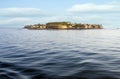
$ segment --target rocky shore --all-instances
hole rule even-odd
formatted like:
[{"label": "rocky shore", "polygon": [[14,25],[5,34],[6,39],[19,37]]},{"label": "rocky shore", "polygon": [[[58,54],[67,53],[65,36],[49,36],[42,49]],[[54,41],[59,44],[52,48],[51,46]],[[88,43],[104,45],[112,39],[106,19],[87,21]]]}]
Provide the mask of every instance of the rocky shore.
[{"label": "rocky shore", "polygon": [[31,25],[27,25],[23,28],[27,29],[36,30],[49,29],[103,29],[103,26],[99,24],[84,24],[78,23],[64,22],[48,22],[50,23],[42,24],[37,24]]}]

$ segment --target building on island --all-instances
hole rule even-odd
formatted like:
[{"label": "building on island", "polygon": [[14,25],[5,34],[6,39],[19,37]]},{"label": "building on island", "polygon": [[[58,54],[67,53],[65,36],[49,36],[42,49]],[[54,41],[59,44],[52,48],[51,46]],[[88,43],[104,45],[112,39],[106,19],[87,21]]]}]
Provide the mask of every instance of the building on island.
[{"label": "building on island", "polygon": [[102,25],[94,24],[76,24],[72,27],[75,29],[102,29],[103,28]]},{"label": "building on island", "polygon": [[27,25],[23,28],[30,29],[39,29],[37,30],[42,29],[46,29],[46,25],[42,24],[37,24],[33,25]]},{"label": "building on island", "polygon": [[69,22],[51,22],[46,24],[46,29],[67,29],[72,28],[72,24]]}]

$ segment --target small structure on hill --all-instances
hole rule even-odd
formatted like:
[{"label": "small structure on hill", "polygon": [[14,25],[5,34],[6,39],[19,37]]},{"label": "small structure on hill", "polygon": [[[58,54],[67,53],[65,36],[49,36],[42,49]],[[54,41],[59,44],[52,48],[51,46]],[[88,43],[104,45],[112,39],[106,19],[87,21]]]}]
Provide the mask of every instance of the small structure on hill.
[{"label": "small structure on hill", "polygon": [[46,29],[67,29],[72,28],[72,24],[69,22],[51,22],[46,24]]},{"label": "small structure on hill", "polygon": [[42,29],[46,29],[46,25],[42,24],[37,24],[33,25],[27,25],[23,28],[30,29],[39,29],[37,30]]},{"label": "small structure on hill", "polygon": [[102,29],[103,28],[102,25],[96,24],[76,24],[72,27],[75,29]]}]

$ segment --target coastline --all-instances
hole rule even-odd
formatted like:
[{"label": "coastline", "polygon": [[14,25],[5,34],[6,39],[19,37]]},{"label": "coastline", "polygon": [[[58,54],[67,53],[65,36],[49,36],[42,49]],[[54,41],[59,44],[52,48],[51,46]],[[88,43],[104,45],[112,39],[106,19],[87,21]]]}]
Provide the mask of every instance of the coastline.
[{"label": "coastline", "polygon": [[84,24],[78,23],[64,22],[51,22],[44,24],[40,24],[28,25],[24,26],[25,29],[34,30],[78,30],[91,29],[103,29],[103,26],[99,24]]}]

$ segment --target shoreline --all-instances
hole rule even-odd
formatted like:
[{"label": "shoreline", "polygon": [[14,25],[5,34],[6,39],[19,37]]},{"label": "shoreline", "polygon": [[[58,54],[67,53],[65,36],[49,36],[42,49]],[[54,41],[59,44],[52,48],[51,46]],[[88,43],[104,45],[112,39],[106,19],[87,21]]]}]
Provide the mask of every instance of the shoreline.
[{"label": "shoreline", "polygon": [[64,22],[51,22],[44,24],[40,24],[28,25],[24,26],[25,29],[34,30],[52,30],[50,29],[55,30],[77,30],[90,29],[103,29],[103,26],[99,24],[86,24],[78,23]]}]

